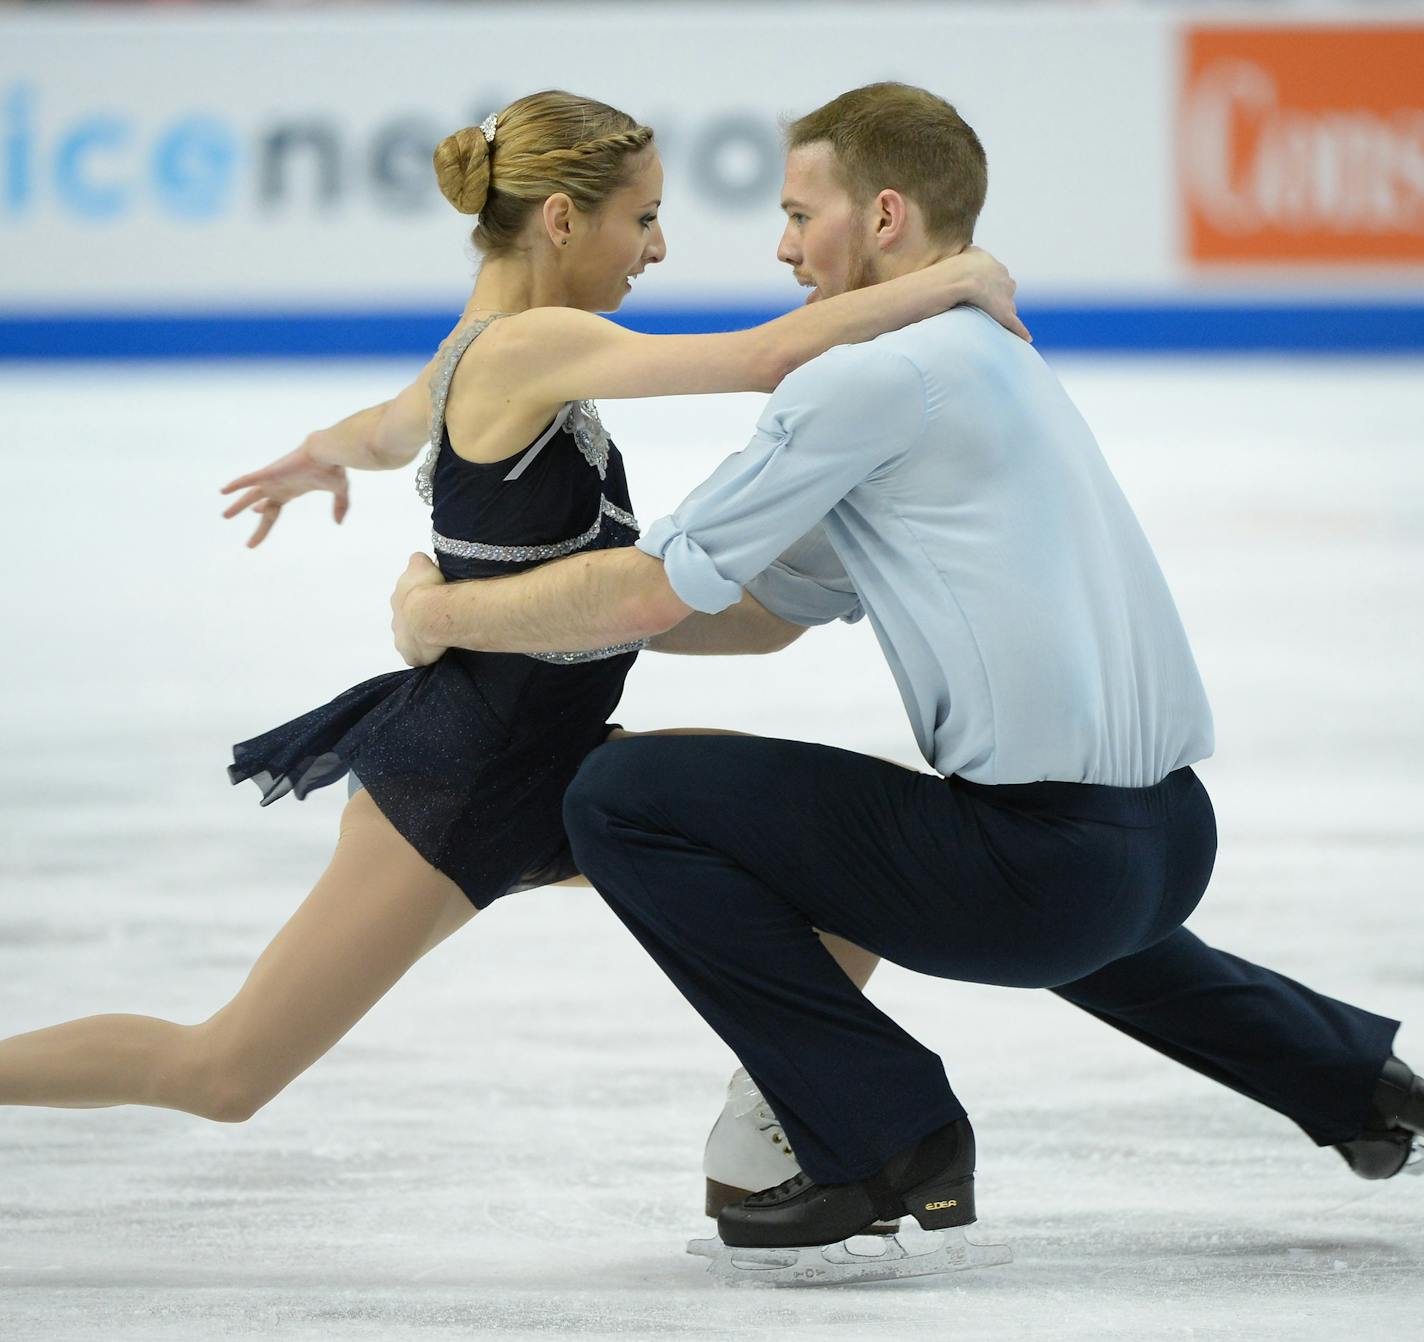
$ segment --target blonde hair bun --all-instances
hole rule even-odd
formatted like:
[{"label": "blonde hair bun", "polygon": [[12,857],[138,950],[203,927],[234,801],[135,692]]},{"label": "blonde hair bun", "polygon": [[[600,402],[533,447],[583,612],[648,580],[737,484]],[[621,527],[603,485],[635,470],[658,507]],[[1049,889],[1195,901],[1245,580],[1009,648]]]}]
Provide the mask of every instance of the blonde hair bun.
[{"label": "blonde hair bun", "polygon": [[482,131],[476,127],[465,127],[442,140],[434,152],[434,165],[440,190],[447,200],[462,214],[477,215],[483,210],[489,194],[490,178],[489,146]]},{"label": "blonde hair bun", "polygon": [[593,213],[624,183],[636,166],[635,155],[652,144],[654,132],[617,108],[562,90],[546,90],[525,96],[498,111],[496,138],[491,147],[478,127],[467,127],[441,141],[434,154],[435,173],[442,193],[460,212],[479,216],[470,238],[476,250],[487,258],[518,249],[524,227],[550,196],[564,193],[581,212]]}]

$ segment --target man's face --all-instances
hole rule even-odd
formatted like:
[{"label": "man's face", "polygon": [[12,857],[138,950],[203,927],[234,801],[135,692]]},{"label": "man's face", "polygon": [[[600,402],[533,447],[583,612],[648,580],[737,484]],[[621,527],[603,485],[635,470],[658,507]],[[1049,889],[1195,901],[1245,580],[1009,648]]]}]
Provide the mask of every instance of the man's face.
[{"label": "man's face", "polygon": [[869,210],[854,203],[836,177],[834,152],[829,143],[819,142],[794,149],[788,154],[782,193],[782,206],[788,220],[777,251],[777,258],[791,266],[799,284],[815,287],[806,301],[813,302],[877,282],[868,233]]}]

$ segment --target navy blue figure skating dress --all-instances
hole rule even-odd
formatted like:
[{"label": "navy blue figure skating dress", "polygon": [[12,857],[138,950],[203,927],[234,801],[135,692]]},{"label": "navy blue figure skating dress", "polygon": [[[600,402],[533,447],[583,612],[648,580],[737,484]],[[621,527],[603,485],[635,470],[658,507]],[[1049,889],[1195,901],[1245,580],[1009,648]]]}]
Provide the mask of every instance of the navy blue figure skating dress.
[{"label": "navy blue figure skating dress", "polygon": [[[351,688],[325,705],[233,748],[232,782],[254,779],[262,789],[264,805],[292,791],[299,798],[354,771],[385,816],[426,860],[453,879],[478,908],[512,891],[563,879],[575,873],[561,819],[562,797],[585,756],[603,741],[640,643],[588,652],[523,655],[450,649],[430,667],[389,672]],[[621,460],[590,402],[568,403],[541,437],[518,456],[493,463],[471,463],[454,454],[443,417],[454,368],[469,345],[495,317],[466,326],[451,340],[432,384],[432,443],[416,484],[432,507],[433,543],[442,573],[451,580],[505,576],[572,553],[628,545],[638,537]]]}]

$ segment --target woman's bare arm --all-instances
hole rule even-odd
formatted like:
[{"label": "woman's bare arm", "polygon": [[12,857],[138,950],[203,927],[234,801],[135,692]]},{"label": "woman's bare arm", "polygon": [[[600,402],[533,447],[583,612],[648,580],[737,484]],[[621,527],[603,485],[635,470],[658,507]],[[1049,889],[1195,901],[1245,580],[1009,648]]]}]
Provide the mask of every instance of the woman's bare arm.
[{"label": "woman's bare arm", "polygon": [[429,439],[430,385],[439,357],[438,353],[410,385],[386,402],[363,409],[329,427],[311,432],[298,448],[257,471],[236,478],[221,489],[222,495],[245,491],[222,515],[230,519],[251,508],[261,520],[246,545],[255,549],[275,525],[285,504],[310,491],[330,491],[333,495],[333,519],[340,524],[350,508],[346,469],[389,470],[405,466]]},{"label": "woman's bare arm", "polygon": [[433,359],[412,383],[388,401],[363,409],[327,428],[314,431],[302,444],[316,462],[366,470],[398,469],[411,461],[429,439],[430,407],[429,383],[436,363]]},{"label": "woman's bare arm", "polygon": [[1029,338],[1013,307],[1014,283],[1002,266],[985,252],[972,248],[919,271],[807,305],[763,325],[745,331],[683,336],[650,336],[628,331],[609,321],[574,308],[534,308],[501,322],[488,346],[486,357],[518,379],[521,398],[550,405],[586,398],[613,398],[773,390],[789,372],[834,346],[863,341],[965,303],[979,305],[1017,334]]}]

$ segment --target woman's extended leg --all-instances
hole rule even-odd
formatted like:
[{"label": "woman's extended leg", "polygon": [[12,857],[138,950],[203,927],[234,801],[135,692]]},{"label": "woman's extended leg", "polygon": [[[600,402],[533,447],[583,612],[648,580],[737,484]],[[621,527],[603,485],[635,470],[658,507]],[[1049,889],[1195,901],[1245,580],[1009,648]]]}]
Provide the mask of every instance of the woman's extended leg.
[{"label": "woman's extended leg", "polygon": [[467,921],[476,910],[454,883],[423,860],[362,790],[347,803],[333,860],[310,894],[261,955],[237,995],[207,1021],[191,1026],[138,1015],[96,1015],[0,1041],[0,1103],[80,1108],[134,1103],[185,1111],[220,1122],[246,1120],[325,1053],[397,982],[414,962]]}]

